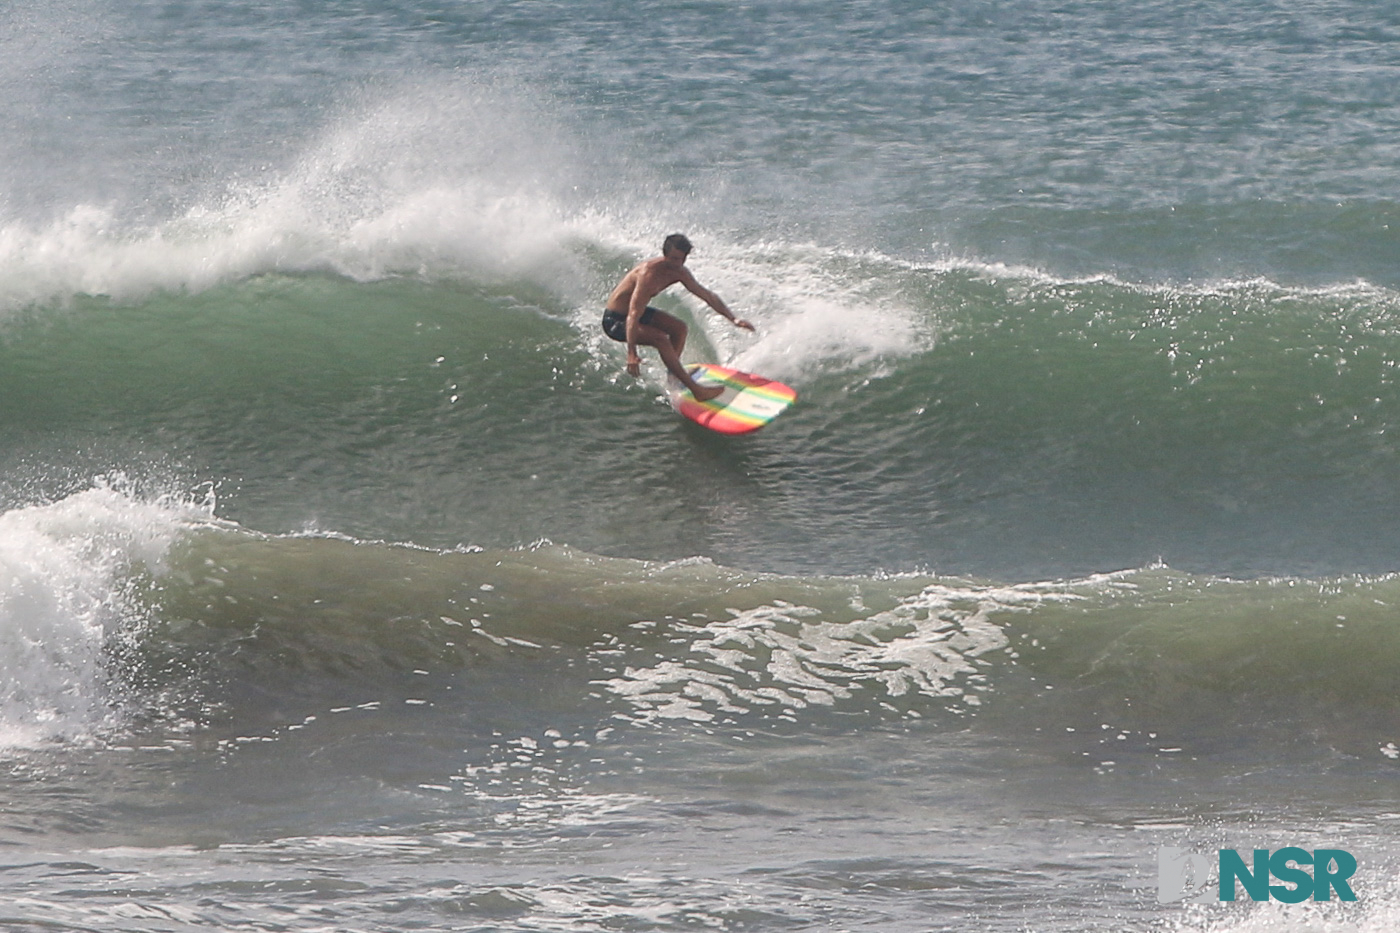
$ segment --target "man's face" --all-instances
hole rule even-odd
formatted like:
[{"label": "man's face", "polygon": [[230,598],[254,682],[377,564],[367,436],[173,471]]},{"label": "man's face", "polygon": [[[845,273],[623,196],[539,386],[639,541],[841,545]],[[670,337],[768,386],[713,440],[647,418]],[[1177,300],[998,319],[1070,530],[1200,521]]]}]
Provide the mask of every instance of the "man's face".
[{"label": "man's face", "polygon": [[684,265],[688,257],[688,253],[673,247],[664,250],[663,254],[665,258],[679,265]]}]

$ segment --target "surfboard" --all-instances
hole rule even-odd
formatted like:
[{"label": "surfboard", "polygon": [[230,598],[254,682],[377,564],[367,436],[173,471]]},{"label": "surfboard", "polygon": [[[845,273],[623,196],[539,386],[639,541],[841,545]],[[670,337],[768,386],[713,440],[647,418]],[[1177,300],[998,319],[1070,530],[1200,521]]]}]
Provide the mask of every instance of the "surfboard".
[{"label": "surfboard", "polygon": [[669,378],[669,394],[672,405],[681,415],[694,422],[719,433],[734,435],[751,432],[767,424],[789,407],[796,400],[796,391],[780,382],[714,364],[691,365],[688,369],[698,384],[705,385],[722,385],[726,390],[713,400],[698,402],[678,379]]}]

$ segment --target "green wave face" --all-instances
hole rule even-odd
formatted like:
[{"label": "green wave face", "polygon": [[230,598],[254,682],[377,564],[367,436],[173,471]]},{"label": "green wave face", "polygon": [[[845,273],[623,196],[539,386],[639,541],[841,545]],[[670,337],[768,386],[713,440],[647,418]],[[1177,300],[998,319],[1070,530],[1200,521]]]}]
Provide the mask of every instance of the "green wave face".
[{"label": "green wave face", "polygon": [[[790,277],[819,275],[843,284],[840,306],[800,298],[766,308],[758,337],[739,337],[700,309],[672,305],[695,324],[688,353],[789,381],[802,400],[771,429],[735,442],[691,430],[666,410],[659,364],[639,383],[623,376],[619,346],[601,336],[593,309],[522,279],[494,284],[397,278],[362,283],[326,275],[263,276],[191,294],[156,294],[133,304],[86,298],[10,321],[0,353],[7,496],[11,505],[67,493],[112,470],[182,484],[219,484],[224,516],[265,531],[323,529],[438,547],[523,545],[544,538],[606,554],[656,560],[701,555],[752,569],[854,573],[932,569],[1024,579],[1165,563],[1187,571],[1241,575],[1385,572],[1400,562],[1389,528],[1398,506],[1395,295],[1369,286],[1305,291],[1257,282],[1188,289],[1139,286],[1102,278],[1078,282],[970,265],[924,267],[811,252],[769,269],[783,251],[746,261],[777,292]],[[575,261],[604,281],[612,259],[580,248]]]}]

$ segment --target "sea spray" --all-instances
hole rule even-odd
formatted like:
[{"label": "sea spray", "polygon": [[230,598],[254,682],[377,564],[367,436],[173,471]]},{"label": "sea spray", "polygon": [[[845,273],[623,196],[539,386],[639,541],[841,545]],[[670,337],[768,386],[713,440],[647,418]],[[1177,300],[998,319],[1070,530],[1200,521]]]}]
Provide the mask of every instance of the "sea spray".
[{"label": "sea spray", "polygon": [[576,145],[543,104],[509,81],[476,83],[439,75],[346,93],[323,121],[302,129],[292,150],[258,166],[201,164],[189,168],[188,188],[174,197],[163,191],[159,209],[152,209],[150,192],[124,188],[49,204],[43,213],[0,213],[0,315],[88,295],[106,296],[124,304],[160,293],[195,292],[269,273],[327,273],[362,282],[404,275],[509,281],[524,278],[565,291],[588,274],[563,248],[595,225],[588,202],[581,200],[570,175],[586,161],[572,151]]}]

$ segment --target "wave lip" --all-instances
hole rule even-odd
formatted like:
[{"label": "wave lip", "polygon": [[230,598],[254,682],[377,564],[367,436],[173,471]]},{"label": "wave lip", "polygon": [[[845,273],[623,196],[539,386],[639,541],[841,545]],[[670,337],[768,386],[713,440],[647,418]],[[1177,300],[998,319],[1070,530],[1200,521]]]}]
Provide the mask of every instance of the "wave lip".
[{"label": "wave lip", "polygon": [[146,615],[137,596],[145,573],[158,570],[171,546],[191,520],[207,516],[207,509],[162,497],[151,502],[122,489],[120,478],[49,504],[15,509],[0,515],[0,747],[34,746],[53,739],[82,740],[113,724],[122,693],[107,670],[107,652],[121,640],[134,637]]}]

